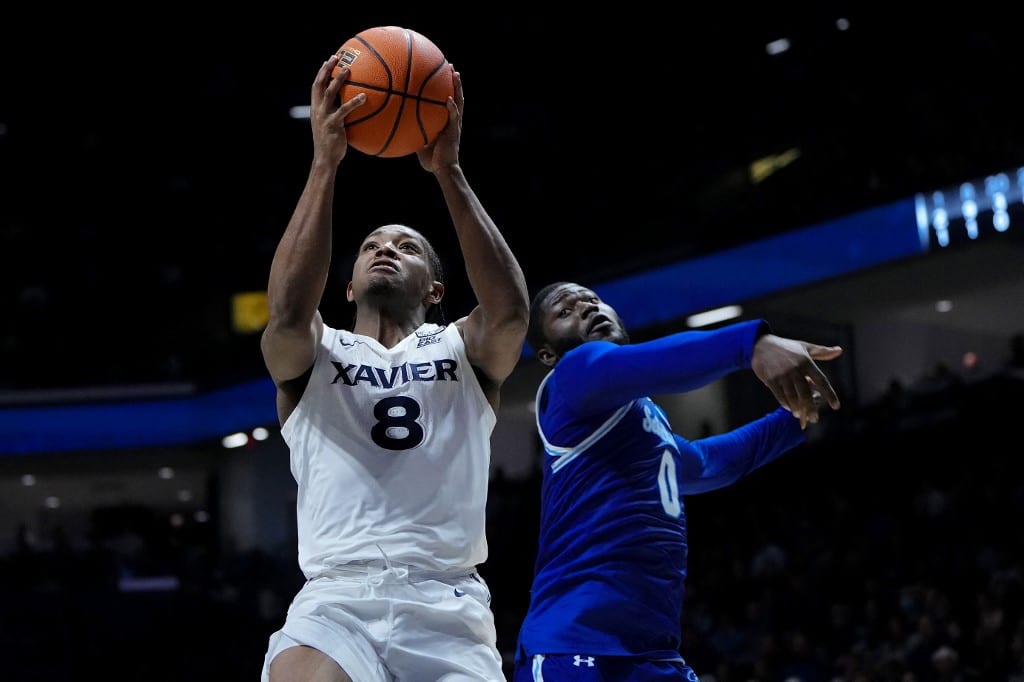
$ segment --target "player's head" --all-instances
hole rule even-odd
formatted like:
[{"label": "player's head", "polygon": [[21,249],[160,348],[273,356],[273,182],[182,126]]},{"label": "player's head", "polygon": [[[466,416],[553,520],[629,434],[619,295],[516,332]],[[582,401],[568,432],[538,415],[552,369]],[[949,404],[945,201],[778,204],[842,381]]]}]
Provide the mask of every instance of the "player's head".
[{"label": "player's head", "polygon": [[600,340],[621,344],[629,344],[629,338],[623,323],[614,308],[601,300],[595,292],[581,285],[570,282],[556,282],[543,287],[534,296],[531,302],[527,340],[541,362],[552,367],[565,353],[586,342]]},{"label": "player's head", "polygon": [[408,226],[393,224],[376,228],[364,238],[357,253],[347,291],[347,299],[359,305],[367,305],[394,310],[421,303],[425,320],[432,317],[443,318],[440,305],[444,292],[442,264],[437,253],[429,241],[418,231]]}]

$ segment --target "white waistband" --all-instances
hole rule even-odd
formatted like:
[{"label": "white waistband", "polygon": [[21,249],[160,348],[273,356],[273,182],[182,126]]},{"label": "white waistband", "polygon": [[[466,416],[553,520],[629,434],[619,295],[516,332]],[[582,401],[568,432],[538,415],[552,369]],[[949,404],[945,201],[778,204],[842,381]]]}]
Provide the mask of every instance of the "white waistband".
[{"label": "white waistband", "polygon": [[475,568],[469,569],[462,567],[445,570],[430,570],[419,567],[391,562],[383,559],[353,562],[338,565],[327,568],[311,578],[344,578],[358,579],[365,578],[377,584],[386,581],[399,581],[417,582],[438,579],[449,579],[474,575],[476,572]]}]

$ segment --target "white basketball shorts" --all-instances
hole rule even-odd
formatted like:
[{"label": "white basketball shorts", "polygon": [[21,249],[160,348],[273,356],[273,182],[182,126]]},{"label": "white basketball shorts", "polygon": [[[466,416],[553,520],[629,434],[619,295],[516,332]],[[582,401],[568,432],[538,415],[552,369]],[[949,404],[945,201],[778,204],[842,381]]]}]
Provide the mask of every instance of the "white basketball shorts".
[{"label": "white basketball shorts", "polygon": [[349,565],[307,581],[290,604],[283,628],[271,635],[262,670],[261,682],[268,682],[270,663],[278,653],[291,646],[306,645],[317,649],[335,660],[353,679],[362,682],[441,680],[448,682],[505,682],[488,587],[477,573],[449,576],[383,563]]}]

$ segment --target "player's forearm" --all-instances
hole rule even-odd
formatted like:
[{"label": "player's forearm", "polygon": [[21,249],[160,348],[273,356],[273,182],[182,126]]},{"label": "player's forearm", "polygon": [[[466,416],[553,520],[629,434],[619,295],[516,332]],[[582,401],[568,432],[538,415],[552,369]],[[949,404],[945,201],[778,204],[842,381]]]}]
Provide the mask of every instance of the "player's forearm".
[{"label": "player's forearm", "polygon": [[282,327],[307,327],[317,310],[325,288],[330,266],[332,243],[332,223],[333,189],[336,172],[333,166],[314,164],[302,194],[273,257],[268,286],[269,315]]},{"label": "player's forearm", "polygon": [[436,175],[457,234],[469,282],[490,326],[501,327],[508,324],[525,326],[528,315],[529,300],[524,274],[515,256],[501,233],[470,186],[460,166],[454,165],[439,171]]},{"label": "player's forearm", "polygon": [[692,442],[703,454],[704,460],[703,469],[698,476],[682,476],[681,490],[682,494],[691,494],[718,489],[732,484],[806,441],[799,421],[783,408],[777,410],[731,431]]}]

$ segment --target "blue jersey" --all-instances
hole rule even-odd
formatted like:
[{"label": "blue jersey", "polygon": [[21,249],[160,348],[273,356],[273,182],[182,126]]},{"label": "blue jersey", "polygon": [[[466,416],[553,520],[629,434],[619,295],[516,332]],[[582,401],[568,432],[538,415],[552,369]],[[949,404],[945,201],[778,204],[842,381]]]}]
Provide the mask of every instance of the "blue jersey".
[{"label": "blue jersey", "polygon": [[726,433],[690,441],[674,433],[665,412],[647,396],[692,391],[737,370],[748,369],[761,321],[739,323],[712,331],[688,331],[643,343],[619,345],[603,341],[588,342],[567,353],[543,380],[537,392],[537,428],[544,446],[541,527],[530,605],[519,634],[519,655],[584,653],[598,655],[678,658],[688,550],[683,496],[725,487],[804,441],[799,421],[783,408]]}]

